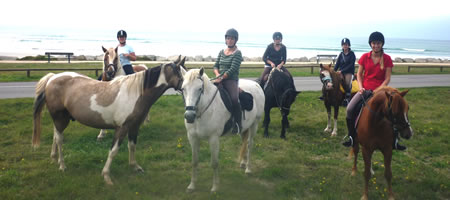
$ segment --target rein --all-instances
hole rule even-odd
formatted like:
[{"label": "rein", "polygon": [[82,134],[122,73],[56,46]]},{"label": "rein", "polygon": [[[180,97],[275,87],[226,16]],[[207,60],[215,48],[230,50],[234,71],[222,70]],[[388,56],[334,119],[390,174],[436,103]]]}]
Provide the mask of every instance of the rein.
[{"label": "rein", "polygon": [[[274,87],[274,83],[273,81],[269,81],[271,82],[271,86],[274,93],[275,99],[278,107],[281,112],[283,109],[288,111],[291,109],[287,107],[283,107],[282,102],[278,102],[283,100],[283,97],[285,97],[287,92],[290,90],[293,90],[293,88],[289,88],[282,93],[281,95],[281,99],[279,101],[278,99],[278,95],[276,94],[275,85]],[[275,70],[279,70],[280,72],[284,72],[283,71],[277,68],[276,68],[274,69],[273,69],[269,75],[269,79],[267,80],[271,80],[272,72]]]}]

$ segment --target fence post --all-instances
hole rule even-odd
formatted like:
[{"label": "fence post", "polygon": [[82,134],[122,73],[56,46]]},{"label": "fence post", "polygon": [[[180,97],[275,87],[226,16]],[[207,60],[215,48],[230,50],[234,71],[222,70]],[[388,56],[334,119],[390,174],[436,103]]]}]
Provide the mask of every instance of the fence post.
[{"label": "fence post", "polygon": [[30,75],[30,70],[27,70],[27,76],[29,79]]},{"label": "fence post", "polygon": [[408,74],[410,71],[410,66],[408,66]]}]

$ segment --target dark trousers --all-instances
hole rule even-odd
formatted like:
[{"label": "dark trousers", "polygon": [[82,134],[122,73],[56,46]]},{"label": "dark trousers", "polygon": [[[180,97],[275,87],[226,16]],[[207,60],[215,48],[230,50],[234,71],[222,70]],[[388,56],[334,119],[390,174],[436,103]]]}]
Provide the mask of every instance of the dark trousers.
[{"label": "dark trousers", "polygon": [[[263,87],[268,78],[268,76],[272,69],[272,67],[264,67],[264,69],[260,77],[260,83],[261,87]],[[285,73],[292,78],[293,78],[289,71],[283,66],[281,68],[284,73]]]},{"label": "dark trousers", "polygon": [[125,72],[126,75],[133,74],[134,74],[134,69],[133,71],[132,65],[123,65],[122,67]]},{"label": "dark trousers", "polygon": [[234,105],[238,105],[238,98],[239,96],[238,81],[236,80],[225,79],[227,80],[223,80],[222,83],[223,87],[226,89],[230,96],[233,106],[234,108]]}]

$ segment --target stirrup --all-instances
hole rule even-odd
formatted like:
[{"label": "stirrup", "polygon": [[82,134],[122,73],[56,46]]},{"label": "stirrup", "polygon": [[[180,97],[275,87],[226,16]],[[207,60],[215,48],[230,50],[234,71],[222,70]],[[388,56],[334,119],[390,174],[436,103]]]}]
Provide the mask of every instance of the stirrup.
[{"label": "stirrup", "polygon": [[236,122],[233,127],[232,132],[234,134],[239,134],[240,132],[240,128],[238,123]]},{"label": "stirrup", "polygon": [[407,149],[407,147],[403,146],[398,143],[398,139],[396,137],[394,145],[394,149],[398,150],[403,151]]},{"label": "stirrup", "polygon": [[344,140],[348,137],[350,140],[345,141],[341,144],[344,145],[346,147],[352,147],[354,143],[352,136],[348,136],[348,135],[344,137],[343,140]]}]

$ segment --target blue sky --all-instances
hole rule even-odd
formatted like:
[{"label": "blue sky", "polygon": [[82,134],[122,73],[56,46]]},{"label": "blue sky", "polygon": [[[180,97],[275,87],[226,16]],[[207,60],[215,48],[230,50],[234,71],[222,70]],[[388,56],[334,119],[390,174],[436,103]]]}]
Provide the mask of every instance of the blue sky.
[{"label": "blue sky", "polygon": [[49,29],[69,29],[93,32],[100,30],[116,31],[122,29],[133,31],[169,32],[173,33],[185,31],[196,33],[222,33],[227,29],[233,27],[244,33],[256,33],[280,31],[294,35],[307,36],[325,36],[345,35],[349,37],[365,37],[375,30],[383,32],[387,37],[450,40],[450,13],[446,2],[442,0],[412,1],[400,0],[396,1],[388,0],[367,1],[349,0],[345,1],[327,0],[316,1],[270,0],[249,1],[241,0],[155,0],[138,1],[134,0],[94,0],[63,1],[57,0],[43,0],[37,1],[16,0],[3,2],[0,23],[0,28],[15,27],[24,27],[37,32]]}]

